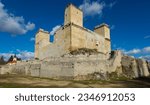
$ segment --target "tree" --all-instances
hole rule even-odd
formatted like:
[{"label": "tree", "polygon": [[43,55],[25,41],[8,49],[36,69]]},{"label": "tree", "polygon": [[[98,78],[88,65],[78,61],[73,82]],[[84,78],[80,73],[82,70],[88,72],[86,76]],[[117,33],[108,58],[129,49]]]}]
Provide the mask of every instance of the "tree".
[{"label": "tree", "polygon": [[12,62],[14,57],[11,55],[11,56],[8,60],[7,62]]},{"label": "tree", "polygon": [[3,56],[1,56],[0,59],[0,65],[2,65],[6,64],[6,63]]},{"label": "tree", "polygon": [[17,61],[21,61],[21,58],[17,58]]}]

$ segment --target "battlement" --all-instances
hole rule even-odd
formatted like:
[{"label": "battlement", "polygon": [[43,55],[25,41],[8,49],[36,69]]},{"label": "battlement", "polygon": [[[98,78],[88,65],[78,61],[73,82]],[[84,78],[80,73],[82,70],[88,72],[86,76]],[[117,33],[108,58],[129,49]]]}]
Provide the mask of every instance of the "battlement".
[{"label": "battlement", "polygon": [[55,32],[54,37],[53,43],[50,43],[49,41],[50,37],[50,33],[49,32],[42,29],[39,29],[39,30],[36,35],[35,48],[35,58],[44,59],[50,57],[59,57],[72,51],[80,49],[95,49],[105,57],[105,56],[111,52],[111,48],[110,31],[109,25],[108,25],[104,23],[95,27],[94,31],[92,31],[84,27],[83,26],[83,14],[82,10],[81,10],[72,4],[70,4],[66,7],[64,17],[64,25],[62,26]]},{"label": "battlement", "polygon": [[83,27],[83,14],[82,10],[81,10],[72,4],[70,4],[66,7],[65,12],[64,21],[64,25],[65,25],[69,23],[74,23],[75,24]]},{"label": "battlement", "polygon": [[107,23],[102,23],[102,24],[95,26],[94,30],[95,29],[99,29],[97,28],[105,27],[110,28],[109,25],[105,24]]},{"label": "battlement", "polygon": [[77,9],[81,11],[82,13],[83,11],[79,8],[74,5],[75,4],[69,3],[66,7],[66,9],[71,6],[72,6]]},{"label": "battlement", "polygon": [[44,30],[45,29],[40,28],[37,33],[42,32],[48,34],[49,34],[49,32]]}]

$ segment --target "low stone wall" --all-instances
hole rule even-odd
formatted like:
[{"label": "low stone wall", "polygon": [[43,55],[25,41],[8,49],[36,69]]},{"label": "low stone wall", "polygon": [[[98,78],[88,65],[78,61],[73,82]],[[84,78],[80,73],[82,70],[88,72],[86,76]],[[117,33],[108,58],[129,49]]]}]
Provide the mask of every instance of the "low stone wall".
[{"label": "low stone wall", "polygon": [[120,51],[115,51],[114,56],[107,60],[101,60],[101,58],[97,55],[88,56],[82,55],[74,56],[68,57],[70,56],[63,57],[53,58],[55,57],[48,58],[42,61],[38,60],[36,60],[25,62],[19,62],[15,65],[6,65],[1,67],[0,70],[0,74],[8,74],[8,73],[12,74],[25,75],[39,77],[54,78],[63,79],[61,78],[68,79],[106,79],[108,75],[108,74],[112,74],[114,73],[118,76],[124,76],[130,78],[137,78],[143,76],[149,76],[150,74],[150,64],[144,60],[132,58],[133,57],[123,56],[122,55]]},{"label": "low stone wall", "polygon": [[4,66],[0,66],[0,74],[8,74],[12,73],[12,66],[6,65]]},{"label": "low stone wall", "polygon": [[89,57],[86,56],[70,57],[49,58],[43,61],[37,60],[37,61],[19,62],[15,65],[9,65],[3,66],[0,70],[1,70],[1,74],[11,73],[14,74],[23,75],[27,75],[39,77],[56,78],[62,77],[73,78],[76,76],[82,75],[86,75],[91,74],[95,72],[106,72],[107,70],[106,66],[104,65],[106,64],[105,60],[100,60],[100,58],[96,58],[99,56],[93,56],[93,55]]}]

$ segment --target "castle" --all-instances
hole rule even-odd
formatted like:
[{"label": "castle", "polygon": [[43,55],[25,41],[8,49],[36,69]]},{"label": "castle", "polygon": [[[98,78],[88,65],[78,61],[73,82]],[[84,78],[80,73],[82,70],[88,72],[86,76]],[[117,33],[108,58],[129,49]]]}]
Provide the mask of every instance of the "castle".
[{"label": "castle", "polygon": [[54,35],[55,38],[53,43],[49,41],[50,35],[51,34],[47,31],[42,30],[44,29],[39,29],[39,30],[36,35],[35,46],[35,58],[42,59],[44,59],[50,57],[59,57],[65,54],[78,49],[82,48],[91,49],[95,49],[101,54],[101,58],[105,59],[107,54],[108,54],[111,52],[111,48],[110,31],[109,26],[106,24],[102,24],[94,28],[94,31],[92,31],[83,27],[83,13],[80,9],[76,7],[72,4],[70,4],[66,7],[65,11],[64,20],[64,25],[57,30]]},{"label": "castle", "polygon": [[[64,25],[57,30],[54,35],[55,37],[53,44],[49,41],[50,33],[41,29],[37,32],[36,36],[35,45],[35,60],[23,61],[17,62],[13,65],[7,65],[0,67],[0,74],[12,74],[25,75],[39,77],[43,77],[57,79],[63,79],[86,80],[106,80],[108,79],[121,77],[134,78],[150,76],[150,64],[145,60],[141,59],[137,59],[122,54],[121,51],[111,51],[110,30],[108,25],[104,24],[95,27],[94,31],[91,31],[83,27],[83,12],[71,4],[66,7],[65,13],[65,19]],[[96,53],[88,54],[91,51],[96,51]],[[84,54],[80,52],[84,51],[89,51]],[[80,53],[74,54],[71,52],[78,52]],[[16,62],[16,59],[12,60]]]}]

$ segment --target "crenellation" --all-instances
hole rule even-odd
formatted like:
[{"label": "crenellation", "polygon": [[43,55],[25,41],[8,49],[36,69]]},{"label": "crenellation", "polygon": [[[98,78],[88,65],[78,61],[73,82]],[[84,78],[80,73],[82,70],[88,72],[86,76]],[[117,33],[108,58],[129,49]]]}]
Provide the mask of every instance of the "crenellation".
[{"label": "crenellation", "polygon": [[[50,78],[54,79],[59,78],[57,79],[65,78],[81,80],[81,79],[90,80],[100,80],[98,79],[107,80],[111,80],[111,75],[115,73],[116,78],[121,77],[134,78],[150,76],[150,64],[145,60],[138,59],[122,54],[122,52],[118,50],[114,51],[111,51],[111,43],[110,30],[109,25],[104,23],[95,27],[93,32],[83,26],[83,12],[72,4],[67,6],[65,12],[64,25],[57,30],[54,35],[54,41],[52,42],[49,41],[50,37],[50,32],[44,30],[40,28],[36,34],[35,39],[35,60],[15,62],[15,64],[9,65],[5,65],[0,68],[0,74],[15,74]],[[17,59],[12,60],[16,61]]]},{"label": "crenellation", "polygon": [[108,25],[104,23],[102,23],[102,24],[95,26],[94,30],[105,26],[108,28],[109,28],[109,25]]},{"label": "crenellation", "polygon": [[[72,4],[71,4],[65,9],[64,20],[64,25],[62,26],[55,32],[54,37],[54,42],[52,43],[49,42],[49,32],[46,31],[42,29],[39,29],[38,33],[36,34],[35,53],[35,57],[41,59],[43,59],[49,57],[59,57],[63,55],[72,51],[77,50],[82,48],[91,49],[96,49],[99,53],[103,53],[105,57],[108,53],[112,52],[111,51],[111,45],[110,34],[110,30],[108,25],[103,23],[103,24],[100,25],[95,27],[94,31],[92,31],[84,27],[83,26],[83,12]],[[107,58],[106,56],[105,58]]]},{"label": "crenellation", "polygon": [[44,30],[45,29],[40,28],[37,33],[42,32],[48,34],[49,34],[49,32]]}]

